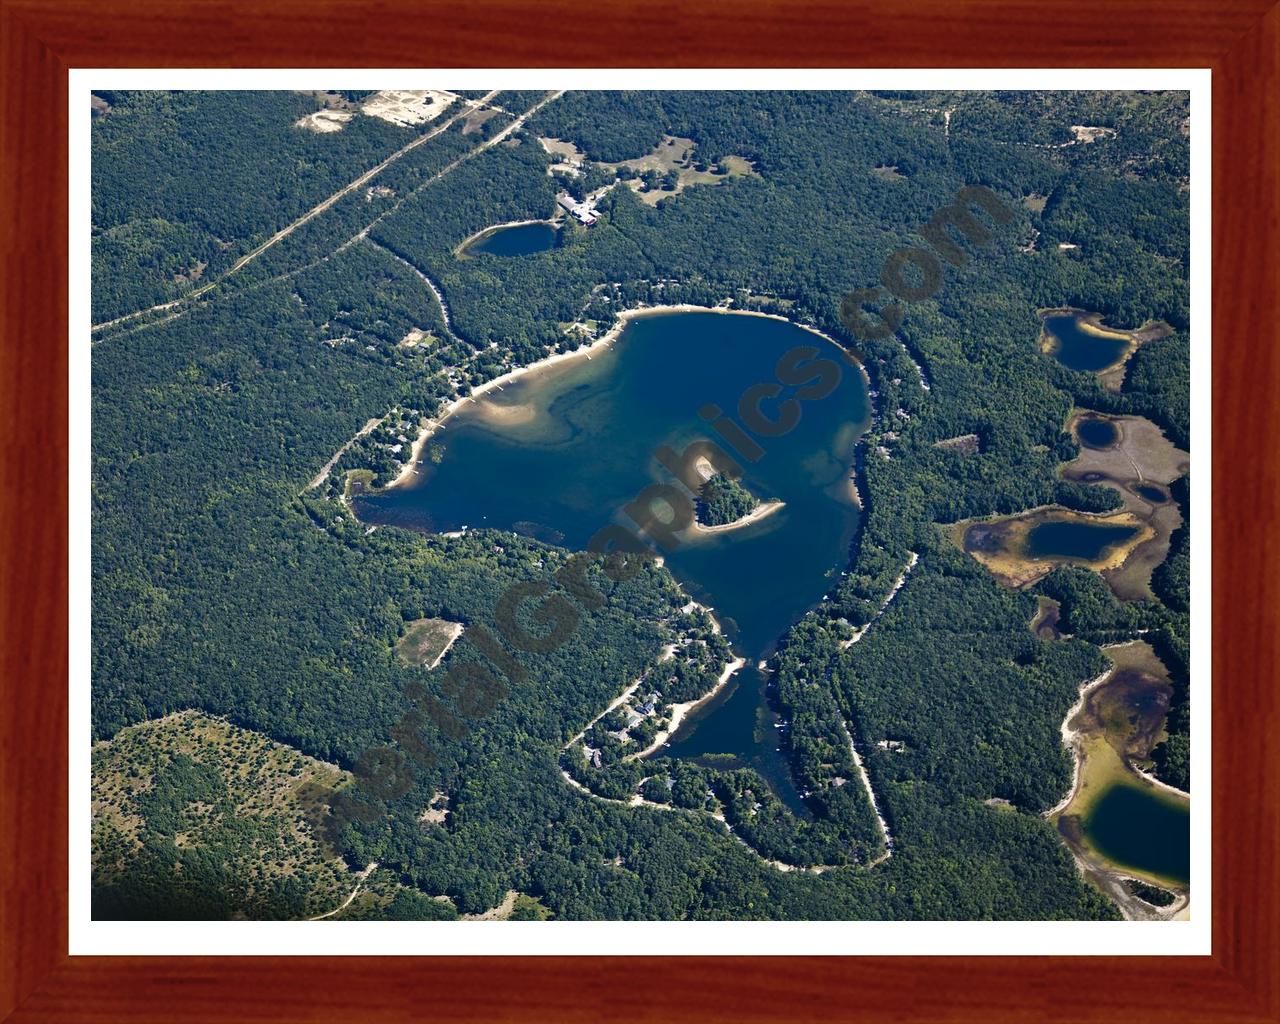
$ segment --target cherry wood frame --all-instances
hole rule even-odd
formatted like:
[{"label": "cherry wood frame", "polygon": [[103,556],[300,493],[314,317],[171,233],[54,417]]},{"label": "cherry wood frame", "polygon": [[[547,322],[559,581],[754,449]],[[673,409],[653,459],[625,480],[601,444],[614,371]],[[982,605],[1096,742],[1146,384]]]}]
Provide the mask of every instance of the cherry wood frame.
[{"label": "cherry wood frame", "polygon": [[[1108,1021],[1154,1019],[1173,1022],[1280,1021],[1277,759],[1265,744],[1277,731],[1277,456],[1277,220],[1280,215],[1280,153],[1277,148],[1280,9],[1270,0],[856,0],[739,0],[732,5],[560,0],[472,3],[347,0],[187,0],[0,0],[0,260],[0,444],[0,1017],[14,1021],[170,1021],[634,1020]],[[69,67],[656,66],[735,67],[1210,67],[1213,71],[1213,462],[1213,665],[1214,937],[1211,957],[983,958],[685,958],[640,963],[627,958],[185,958],[67,956],[67,480],[48,452],[62,452],[67,414],[67,71]],[[87,338],[70,343],[77,359],[88,358]]]}]

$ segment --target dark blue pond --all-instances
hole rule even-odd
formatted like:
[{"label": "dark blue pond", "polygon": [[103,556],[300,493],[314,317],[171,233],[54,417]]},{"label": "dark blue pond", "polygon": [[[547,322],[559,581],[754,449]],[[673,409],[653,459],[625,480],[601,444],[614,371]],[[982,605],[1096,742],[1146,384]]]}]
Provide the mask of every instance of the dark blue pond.
[{"label": "dark blue pond", "polygon": [[1115,444],[1119,436],[1119,432],[1115,424],[1108,420],[1099,418],[1088,417],[1078,421],[1076,425],[1076,433],[1080,443],[1086,447],[1097,449],[1109,448]]},{"label": "dark blue pond", "polygon": [[1097,372],[1111,366],[1120,360],[1129,346],[1128,339],[1104,336],[1088,332],[1078,314],[1071,313],[1045,316],[1044,327],[1053,339],[1052,355],[1061,363],[1071,369],[1084,372]]},{"label": "dark blue pond", "polygon": [[1041,523],[1031,528],[1027,535],[1025,553],[1029,556],[1037,558],[1052,557],[1065,557],[1091,561],[1099,558],[1111,547],[1134,536],[1138,531],[1136,527],[1112,524],[1099,524],[1075,521]]},{"label": "dark blue pond", "polygon": [[550,249],[555,246],[557,231],[551,224],[537,222],[500,228],[484,236],[468,246],[466,251],[468,255],[486,254],[504,257],[525,256]]},{"label": "dark blue pond", "polygon": [[1125,784],[1116,784],[1101,796],[1081,823],[1085,835],[1102,854],[1119,865],[1185,884],[1190,880],[1189,804],[1184,800],[1148,789]]}]

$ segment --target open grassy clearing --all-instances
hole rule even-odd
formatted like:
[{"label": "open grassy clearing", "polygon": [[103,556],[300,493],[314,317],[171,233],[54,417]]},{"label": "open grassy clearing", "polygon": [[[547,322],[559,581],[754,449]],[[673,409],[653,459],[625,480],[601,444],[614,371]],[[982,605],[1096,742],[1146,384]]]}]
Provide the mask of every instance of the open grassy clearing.
[{"label": "open grassy clearing", "polygon": [[463,135],[478,133],[486,122],[500,113],[495,107],[482,107],[471,111],[465,119],[462,131]]},{"label": "open grassy clearing", "polygon": [[[227,890],[205,894],[226,905],[233,917],[268,918],[321,913],[350,891],[352,874],[318,829],[333,792],[351,782],[350,773],[220,719],[190,709],[126,728],[94,746],[92,784],[94,890],[106,887],[129,893],[134,862],[172,858],[175,887],[181,887],[187,861],[210,865]],[[136,914],[155,913],[154,891],[120,900]],[[294,904],[289,901],[279,899],[283,889],[291,893]]]},{"label": "open grassy clearing", "polygon": [[402,663],[416,667],[423,666],[434,668],[463,631],[463,624],[439,618],[424,618],[409,623],[403,636],[396,645],[397,657]]},{"label": "open grassy clearing", "polygon": [[[744,157],[733,155],[724,157],[716,167],[701,162],[696,155],[696,143],[690,138],[665,135],[650,153],[640,157],[612,163],[599,163],[598,166],[614,170],[648,205],[655,205],[661,200],[678,194],[686,188],[698,185],[718,185],[731,178],[757,175],[751,162]],[[665,178],[672,174],[676,175],[674,183],[667,181],[672,187],[654,186],[652,182],[654,174]],[[559,143],[571,147],[574,153],[579,152],[570,144]],[[545,145],[559,140],[543,140]]]}]

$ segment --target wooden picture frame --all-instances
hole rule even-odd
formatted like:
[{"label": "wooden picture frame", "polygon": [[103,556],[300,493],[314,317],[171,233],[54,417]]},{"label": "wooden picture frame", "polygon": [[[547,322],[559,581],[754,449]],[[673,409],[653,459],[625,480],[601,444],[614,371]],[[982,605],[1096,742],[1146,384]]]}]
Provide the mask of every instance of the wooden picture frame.
[{"label": "wooden picture frame", "polygon": [[[711,7],[489,3],[457,6],[399,4],[405,17],[378,20],[359,2],[179,4],[145,0],[0,0],[0,39],[6,100],[0,111],[4,339],[0,351],[0,417],[3,421],[2,700],[0,711],[1,1018],[14,1021],[403,1020],[720,1020],[1102,1021],[1158,1018],[1165,1022],[1280,1021],[1280,892],[1277,888],[1280,764],[1268,743],[1277,732],[1278,579],[1274,525],[1280,504],[1273,431],[1280,427],[1280,362],[1274,348],[1280,279],[1274,231],[1280,215],[1280,6],[1243,0],[1175,4],[918,0],[853,6],[747,0],[722,13]],[[989,958],[645,958],[216,958],[72,957],[67,953],[68,547],[65,453],[69,359],[85,359],[88,339],[68,340],[67,71],[75,67],[663,66],[736,67],[1207,67],[1212,69],[1214,338],[1213,622],[1213,954],[1207,957]],[[589,20],[590,31],[568,34],[561,25]],[[663,983],[637,987],[636,972]]]}]

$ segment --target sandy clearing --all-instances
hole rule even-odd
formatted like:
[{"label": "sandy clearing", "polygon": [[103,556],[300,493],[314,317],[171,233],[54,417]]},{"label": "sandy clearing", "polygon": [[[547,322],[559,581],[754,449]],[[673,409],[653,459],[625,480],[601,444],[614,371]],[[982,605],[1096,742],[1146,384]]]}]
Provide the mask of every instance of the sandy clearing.
[{"label": "sandy clearing", "polygon": [[[441,90],[382,90],[365,100],[361,108],[363,114],[404,127],[430,122],[438,117],[458,98],[457,94]],[[474,115],[477,106],[468,112],[468,117]]]},{"label": "sandy clearing", "polygon": [[331,133],[340,131],[352,120],[354,115],[348,111],[328,109],[322,109],[304,117],[295,122],[295,126],[318,133]]},{"label": "sandy clearing", "polygon": [[464,631],[464,627],[462,623],[453,623],[449,636],[443,648],[437,656],[426,668],[431,670],[437,667],[449,650]]},{"label": "sandy clearing", "polygon": [[468,915],[460,915],[459,920],[468,922],[483,921],[497,921],[509,919],[514,909],[516,900],[519,895],[518,890],[507,890],[503,900],[499,905],[480,914]]},{"label": "sandy clearing", "polygon": [[422,343],[430,337],[430,332],[421,329],[413,328],[397,343],[398,347],[410,349],[415,347]]}]

